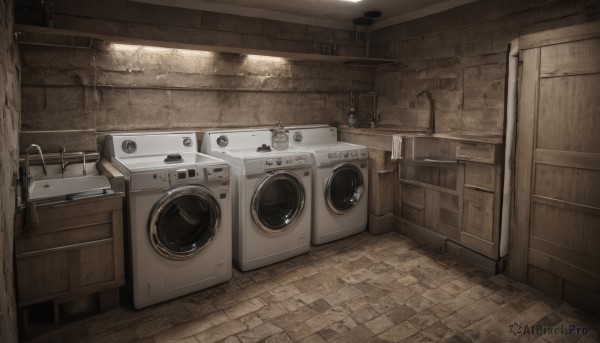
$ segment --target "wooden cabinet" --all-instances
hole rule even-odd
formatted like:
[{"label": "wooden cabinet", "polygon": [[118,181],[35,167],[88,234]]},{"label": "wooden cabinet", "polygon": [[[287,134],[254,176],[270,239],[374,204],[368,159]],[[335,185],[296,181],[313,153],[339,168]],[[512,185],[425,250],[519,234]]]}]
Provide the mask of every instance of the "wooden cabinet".
[{"label": "wooden cabinet", "polygon": [[25,214],[18,215],[15,224],[15,243],[18,305],[21,310],[27,311],[28,306],[44,302],[51,301],[54,307],[54,320],[58,321],[59,305],[72,301],[84,295],[115,290],[124,285],[123,236],[123,195],[115,194],[75,200],[61,201],[54,203],[38,204],[34,209],[30,207],[27,211],[37,211],[38,225],[33,229],[31,223],[24,225]]},{"label": "wooden cabinet", "polygon": [[404,227],[408,230],[415,229],[414,225],[425,228],[443,237],[457,241],[460,239],[460,224],[461,218],[460,214],[461,208],[460,203],[462,179],[463,169],[460,164],[441,164],[411,161],[404,161],[399,164],[399,178],[400,188],[399,197],[400,205],[399,214],[401,219],[414,227]]},{"label": "wooden cabinet", "polygon": [[461,253],[474,263],[487,269],[491,272],[496,272],[498,268],[500,237],[500,228],[502,152],[502,144],[500,140],[475,142],[435,137],[421,137],[417,139],[409,139],[404,147],[406,159],[401,160],[399,164],[398,179],[400,186],[398,191],[399,207],[397,213],[400,218],[400,231],[441,249],[446,249],[449,241],[455,247],[460,247]]},{"label": "wooden cabinet", "polygon": [[[458,222],[459,200],[457,185],[457,179],[461,173],[461,168],[457,165],[447,166],[438,166],[434,164],[426,164],[405,162],[401,164],[399,173],[402,186],[401,200],[403,213],[405,208],[412,222],[430,229],[453,237],[458,238]],[[411,216],[411,210],[418,215]]]},{"label": "wooden cabinet", "polygon": [[465,246],[481,254],[494,260],[499,259],[500,227],[501,195],[501,164],[491,165],[483,163],[464,162],[465,168],[465,177],[463,197],[463,224],[461,230],[461,237],[460,242]]}]

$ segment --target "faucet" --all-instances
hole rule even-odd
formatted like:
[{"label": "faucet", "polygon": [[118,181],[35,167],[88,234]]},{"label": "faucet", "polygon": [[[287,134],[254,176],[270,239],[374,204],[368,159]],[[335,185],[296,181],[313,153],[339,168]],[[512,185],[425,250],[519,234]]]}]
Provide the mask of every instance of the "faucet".
[{"label": "faucet", "polygon": [[26,172],[28,176],[30,175],[29,166],[29,153],[32,148],[36,150],[40,157],[42,164],[43,172],[46,177],[47,173],[44,159],[42,151],[40,146],[36,144],[31,144],[26,150]]},{"label": "faucet", "polygon": [[370,91],[368,92],[360,92],[359,95],[359,99],[363,97],[372,97],[373,99],[371,113],[371,119],[370,126],[374,129],[379,121],[378,107],[377,100],[378,93],[375,91]]},{"label": "faucet", "polygon": [[415,106],[416,114],[418,115],[418,99],[421,95],[425,94],[429,102],[429,115],[427,131],[428,134],[432,134],[435,133],[435,101],[433,98],[431,93],[427,90],[422,91],[416,95],[416,99]]},{"label": "faucet", "polygon": [[61,178],[64,178],[64,173],[67,167],[70,163],[69,161],[65,161],[64,157],[65,151],[66,150],[64,146],[60,148],[61,166]]},{"label": "faucet", "polygon": [[32,144],[25,150],[26,156],[25,160],[26,164],[25,169],[25,177],[23,181],[25,183],[23,184],[25,195],[25,199],[27,202],[29,195],[29,185],[31,177],[30,172],[30,167],[29,158],[30,150],[34,149],[38,153],[42,163],[43,172],[45,176],[47,176],[47,172],[43,155],[42,150],[40,146],[36,144]]}]

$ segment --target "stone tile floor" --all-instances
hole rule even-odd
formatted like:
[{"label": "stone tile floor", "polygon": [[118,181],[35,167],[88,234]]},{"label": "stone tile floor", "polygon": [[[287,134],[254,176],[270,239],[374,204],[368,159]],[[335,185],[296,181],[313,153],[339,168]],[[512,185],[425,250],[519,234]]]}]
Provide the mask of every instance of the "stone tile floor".
[{"label": "stone tile floor", "polygon": [[[310,253],[271,266],[244,273],[234,270],[233,279],[227,283],[168,302],[137,311],[123,307],[79,321],[64,325],[58,330],[32,340],[36,342],[222,342],[226,343],[251,342],[518,342],[600,342],[600,327],[598,319],[562,301],[502,275],[489,276],[471,266],[458,262],[451,257],[434,251],[397,232],[374,237],[366,232],[343,240],[311,248]],[[571,325],[588,330],[586,335],[540,333],[526,334],[526,324],[568,330]]]}]

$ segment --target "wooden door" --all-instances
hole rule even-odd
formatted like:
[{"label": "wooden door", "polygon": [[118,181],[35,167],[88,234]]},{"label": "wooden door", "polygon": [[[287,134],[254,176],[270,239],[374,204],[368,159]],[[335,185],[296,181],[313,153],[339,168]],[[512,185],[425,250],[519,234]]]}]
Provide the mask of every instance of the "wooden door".
[{"label": "wooden door", "polygon": [[526,36],[521,39],[522,76],[518,118],[514,223],[509,254],[509,273],[555,295],[596,311],[600,311],[600,195],[600,23],[593,23]]}]

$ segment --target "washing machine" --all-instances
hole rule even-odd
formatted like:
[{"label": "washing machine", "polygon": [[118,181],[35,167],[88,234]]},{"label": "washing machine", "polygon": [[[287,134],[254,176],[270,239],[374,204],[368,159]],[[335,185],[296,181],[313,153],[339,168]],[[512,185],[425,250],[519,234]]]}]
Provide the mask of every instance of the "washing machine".
[{"label": "washing machine", "polygon": [[308,252],[310,246],[312,195],[310,154],[305,151],[297,151],[292,149],[278,150],[271,147],[272,133],[267,129],[255,129],[251,130],[235,130],[206,132],[203,137],[202,152],[230,162],[233,198],[233,261],[243,272],[265,266]]},{"label": "washing machine", "polygon": [[127,187],[127,214],[126,227],[128,266],[128,287],[132,295],[134,308],[138,309],[181,296],[225,282],[231,278],[231,202],[229,168],[227,162],[197,152],[197,142],[195,132],[180,133],[124,134],[107,136],[105,154],[113,165],[125,176]]},{"label": "washing machine", "polygon": [[368,153],[367,147],[358,145],[337,141],[337,128],[324,125],[312,125],[310,126],[301,126],[289,127],[290,148],[304,150],[310,152],[312,157],[313,193],[313,210],[311,240],[313,244],[322,244],[350,236],[365,230],[368,222]]}]

